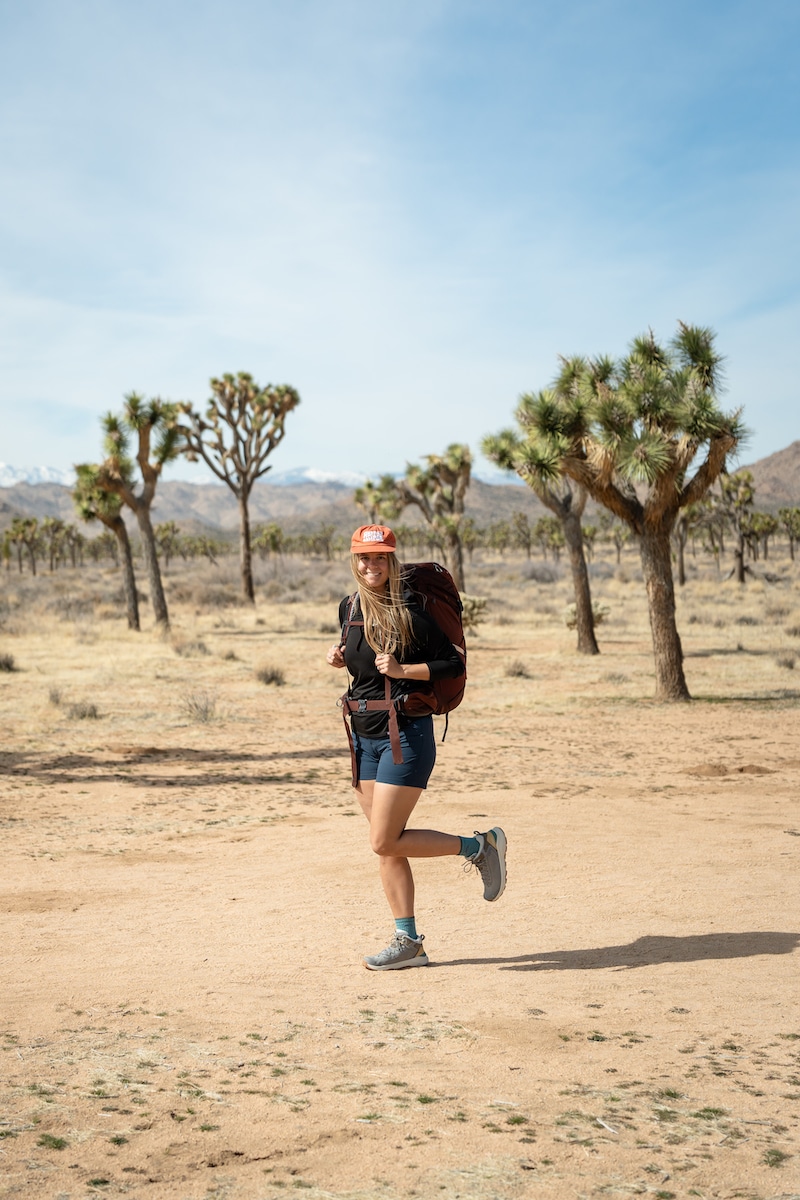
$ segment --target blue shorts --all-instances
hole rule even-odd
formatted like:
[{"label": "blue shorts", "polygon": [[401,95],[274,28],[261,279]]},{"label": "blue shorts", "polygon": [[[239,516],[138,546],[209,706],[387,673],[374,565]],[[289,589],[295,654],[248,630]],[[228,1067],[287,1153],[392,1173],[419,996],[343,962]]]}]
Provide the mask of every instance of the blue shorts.
[{"label": "blue shorts", "polygon": [[359,782],[374,780],[381,783],[425,789],[435,764],[436,752],[432,716],[423,716],[407,723],[400,730],[400,740],[404,761],[400,764],[394,764],[389,735],[376,738],[369,738],[357,735],[353,730],[353,737]]}]

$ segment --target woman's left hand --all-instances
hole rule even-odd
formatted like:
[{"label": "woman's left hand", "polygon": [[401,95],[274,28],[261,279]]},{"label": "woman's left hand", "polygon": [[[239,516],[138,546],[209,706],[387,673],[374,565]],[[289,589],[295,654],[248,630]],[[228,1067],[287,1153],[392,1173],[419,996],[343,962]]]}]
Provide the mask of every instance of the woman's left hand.
[{"label": "woman's left hand", "polygon": [[403,667],[398,662],[393,654],[386,653],[376,654],[375,662],[377,670],[382,674],[394,678],[405,678],[405,673]]}]

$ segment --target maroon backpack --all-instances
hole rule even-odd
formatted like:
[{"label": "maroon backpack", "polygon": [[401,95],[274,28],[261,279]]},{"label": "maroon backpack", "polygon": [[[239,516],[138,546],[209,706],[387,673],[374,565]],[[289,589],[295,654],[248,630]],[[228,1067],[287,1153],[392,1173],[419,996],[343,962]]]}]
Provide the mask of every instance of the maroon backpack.
[{"label": "maroon backpack", "polygon": [[[462,617],[463,608],[458,590],[450,573],[438,563],[403,564],[403,579],[421,607],[434,621],[464,660],[464,674],[458,678],[431,681],[426,691],[414,692],[403,699],[393,700],[391,696],[391,680],[385,677],[385,700],[356,701],[343,694],[341,701],[350,748],[353,768],[353,786],[357,785],[355,755],[350,727],[346,719],[346,712],[380,710],[389,712],[389,734],[395,764],[403,761],[397,722],[397,705],[407,716],[446,715],[444,739],[448,728],[447,714],[458,706],[463,698],[466,680],[466,646]],[[342,629],[341,646],[345,642],[349,627],[363,625],[363,620],[353,620],[359,595],[355,592],[350,598],[348,612]]]},{"label": "maroon backpack", "polygon": [[446,715],[462,702],[466,681],[466,645],[462,617],[463,606],[453,578],[447,570],[438,563],[405,564],[403,572],[404,580],[417,599],[420,605],[433,620],[459,653],[464,661],[465,672],[460,678],[431,681],[430,692],[414,692],[407,698],[403,711],[413,717],[427,714]]}]

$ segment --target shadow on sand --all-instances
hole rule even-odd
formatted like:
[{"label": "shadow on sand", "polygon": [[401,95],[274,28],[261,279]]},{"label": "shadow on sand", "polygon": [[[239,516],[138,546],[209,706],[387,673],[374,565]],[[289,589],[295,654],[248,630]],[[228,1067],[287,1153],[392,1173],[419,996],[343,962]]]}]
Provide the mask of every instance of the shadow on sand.
[{"label": "shadow on sand", "polygon": [[790,954],[800,946],[800,933],[758,931],[754,932],[700,934],[680,937],[644,936],[628,944],[586,949],[544,951],[511,957],[492,957],[470,958],[433,962],[432,967],[448,967],[464,965],[498,965],[502,970],[521,971],[592,970],[604,969],[622,970],[673,962],[689,962]]}]

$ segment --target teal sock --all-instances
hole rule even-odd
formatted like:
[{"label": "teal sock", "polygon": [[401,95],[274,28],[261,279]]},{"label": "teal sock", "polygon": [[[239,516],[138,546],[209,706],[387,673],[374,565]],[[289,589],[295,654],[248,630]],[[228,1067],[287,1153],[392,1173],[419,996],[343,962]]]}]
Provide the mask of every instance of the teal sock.
[{"label": "teal sock", "polygon": [[404,933],[415,941],[418,937],[416,928],[415,917],[411,916],[412,917],[395,919],[395,926],[397,931]]},{"label": "teal sock", "polygon": [[480,848],[480,844],[477,838],[473,837],[460,837],[461,846],[460,855],[465,857],[470,858],[477,854]]}]

